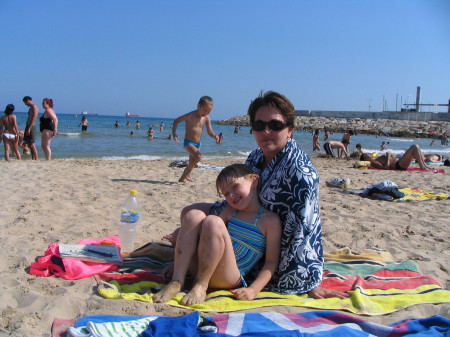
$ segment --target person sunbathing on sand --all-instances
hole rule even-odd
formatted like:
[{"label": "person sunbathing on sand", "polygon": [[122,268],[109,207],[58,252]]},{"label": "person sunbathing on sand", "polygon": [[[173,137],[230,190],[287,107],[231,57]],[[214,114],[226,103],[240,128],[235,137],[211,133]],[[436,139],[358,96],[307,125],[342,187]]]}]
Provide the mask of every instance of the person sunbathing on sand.
[{"label": "person sunbathing on sand", "polygon": [[375,158],[370,154],[366,153],[362,156],[362,160],[366,161],[370,161],[370,167],[379,169],[392,170],[407,170],[413,160],[415,160],[419,165],[420,169],[425,170],[432,170],[432,168],[427,165],[424,160],[424,156],[420,149],[419,145],[415,144],[410,147],[400,158],[395,157],[390,151],[386,152],[386,154]]},{"label": "person sunbathing on sand", "polygon": [[[271,279],[279,263],[281,239],[281,221],[278,215],[263,208],[258,197],[258,186],[259,176],[252,171],[246,164],[233,164],[223,169],[218,176],[216,182],[217,191],[224,196],[228,204],[219,215],[207,215],[199,210],[190,212],[178,234],[176,242],[173,275],[169,284],[153,296],[153,302],[159,303],[168,301],[184,288],[187,271],[195,276],[193,287],[181,300],[181,304],[188,305],[202,303],[206,297],[207,288],[230,289],[236,298],[242,300],[253,300]],[[248,286],[245,280],[246,275],[265,254],[265,261],[263,266],[255,280]]]},{"label": "person sunbathing on sand", "polygon": [[442,162],[442,155],[438,154],[425,154],[424,156],[424,160],[425,162],[434,163],[438,163]]}]

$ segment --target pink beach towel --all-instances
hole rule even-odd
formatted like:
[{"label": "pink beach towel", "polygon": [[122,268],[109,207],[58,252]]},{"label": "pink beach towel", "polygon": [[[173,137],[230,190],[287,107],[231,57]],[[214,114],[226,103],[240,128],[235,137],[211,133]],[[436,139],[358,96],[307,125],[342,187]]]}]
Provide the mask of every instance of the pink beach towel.
[{"label": "pink beach towel", "polygon": [[[90,277],[97,274],[105,272],[109,272],[118,270],[118,266],[115,264],[109,264],[61,258],[59,252],[59,245],[56,243],[51,243],[45,253],[43,257],[38,258],[37,262],[33,262],[30,267],[30,274],[38,276],[49,277],[51,276],[63,278],[67,280],[73,280]],[[101,244],[104,242],[110,242],[117,246],[120,246],[120,241],[119,236],[115,235],[109,237],[90,240],[82,240],[77,243],[80,244]]]}]

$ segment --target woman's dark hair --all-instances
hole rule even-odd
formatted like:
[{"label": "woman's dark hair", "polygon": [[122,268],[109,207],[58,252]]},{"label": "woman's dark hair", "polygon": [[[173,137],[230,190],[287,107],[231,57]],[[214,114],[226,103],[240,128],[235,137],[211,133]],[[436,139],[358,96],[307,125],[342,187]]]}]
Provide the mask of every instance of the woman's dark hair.
[{"label": "woman's dark hair", "polygon": [[14,112],[15,108],[13,104],[8,104],[5,109],[4,113],[7,115],[11,115]]},{"label": "woman's dark hair", "polygon": [[293,105],[288,98],[281,94],[272,90],[267,92],[261,92],[259,96],[254,100],[250,104],[248,111],[248,116],[250,117],[250,121],[252,124],[255,120],[255,116],[258,109],[264,106],[268,106],[276,109],[286,118],[286,123],[290,126],[294,126],[295,114],[295,110]]},{"label": "woman's dark hair", "polygon": [[50,106],[48,107],[53,108],[53,100],[48,98],[44,98],[43,101],[44,102],[45,102]]}]

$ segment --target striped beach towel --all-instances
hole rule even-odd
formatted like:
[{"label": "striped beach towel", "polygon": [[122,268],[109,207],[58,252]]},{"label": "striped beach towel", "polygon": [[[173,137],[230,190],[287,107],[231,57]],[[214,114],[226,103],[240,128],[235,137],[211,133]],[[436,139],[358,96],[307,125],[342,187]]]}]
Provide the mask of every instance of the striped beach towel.
[{"label": "striped beach towel", "polygon": [[198,333],[199,312],[179,317],[157,317],[137,318],[126,316],[101,315],[81,317],[74,326],[69,328],[67,336],[72,337],[97,337],[106,336],[111,337],[126,336],[131,337],[144,336],[148,337],[169,336],[181,337],[186,336],[222,337],[229,336],[279,336],[329,337],[398,336],[418,336],[448,336],[450,325],[450,320],[441,316],[436,316],[420,319],[410,319],[401,321],[388,326],[374,323],[347,314],[331,311],[315,311],[306,313],[296,314],[268,313],[247,313],[215,315],[206,319],[213,322],[218,329],[218,333]]},{"label": "striped beach towel", "polygon": [[[443,289],[439,281],[431,277],[420,273],[417,264],[411,261],[393,262],[388,253],[384,251],[368,250],[356,255],[350,251],[341,250],[335,254],[329,254],[325,264],[324,277],[321,287],[348,292],[351,296],[346,299],[331,298],[323,299],[312,299],[307,294],[295,295],[285,295],[272,292],[260,292],[256,298],[250,301],[236,300],[232,293],[225,290],[213,291],[208,294],[204,303],[190,306],[182,305],[180,301],[184,294],[180,293],[166,304],[174,306],[193,309],[205,312],[228,312],[280,305],[303,307],[331,310],[345,310],[356,314],[369,315],[381,315],[396,311],[415,304],[430,303],[434,304],[439,303],[450,302],[450,291]],[[164,286],[158,269],[156,269],[151,256],[146,256],[149,268],[122,271],[117,273],[104,273],[97,276],[99,296],[110,299],[125,299],[152,302],[152,295]],[[133,263],[133,256],[124,264]],[[167,247],[169,253],[172,247]]]}]

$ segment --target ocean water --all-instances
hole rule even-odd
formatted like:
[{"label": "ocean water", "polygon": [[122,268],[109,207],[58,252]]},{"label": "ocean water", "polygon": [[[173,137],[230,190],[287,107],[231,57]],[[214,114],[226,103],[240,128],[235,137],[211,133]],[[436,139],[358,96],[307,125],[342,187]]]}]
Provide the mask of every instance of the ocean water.
[{"label": "ocean water", "polygon": [[[148,117],[130,118],[123,116],[87,115],[89,123],[87,132],[81,132],[81,127],[78,126],[81,120],[81,115],[58,114],[59,123],[58,134],[51,142],[52,154],[52,159],[72,160],[83,159],[118,160],[156,160],[163,159],[174,160],[187,159],[187,154],[184,150],[182,143],[185,131],[185,123],[178,124],[177,133],[180,139],[180,143],[167,139],[171,133],[170,126],[174,119]],[[221,125],[213,123],[213,128],[216,133],[222,132],[224,136],[223,144],[218,144],[208,136],[204,128],[201,151],[205,160],[211,159],[226,158],[241,160],[246,158],[250,151],[257,147],[254,137],[250,132],[249,127],[242,127],[236,135],[234,131],[234,126],[228,125]],[[356,144],[361,143],[365,152],[378,152],[382,141],[389,142],[387,149],[398,155],[413,144],[419,144],[425,153],[439,153],[450,157],[450,147],[441,145],[440,140],[436,140],[434,145],[430,147],[431,139],[401,138],[378,137],[365,135],[357,135],[352,137],[350,147],[350,153]],[[312,152],[312,134],[302,131],[294,131],[294,138],[306,152],[313,156],[317,154]],[[26,113],[18,112],[17,116],[19,129],[25,129]],[[45,157],[41,148],[41,138],[38,130],[36,142],[41,160]],[[147,138],[147,131],[150,125],[155,131],[155,137],[152,141]],[[341,140],[342,133],[330,135],[330,140]],[[162,122],[166,125],[165,130],[161,132],[158,126],[152,126]],[[135,124],[138,119],[141,125],[140,129],[135,129]],[[131,125],[128,129],[124,126],[129,119]],[[114,124],[118,120],[120,128],[114,128]],[[0,150],[1,156],[5,155],[1,145]],[[321,144],[323,144],[323,133],[321,133]],[[133,130],[134,136],[130,135]]]}]

